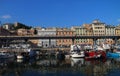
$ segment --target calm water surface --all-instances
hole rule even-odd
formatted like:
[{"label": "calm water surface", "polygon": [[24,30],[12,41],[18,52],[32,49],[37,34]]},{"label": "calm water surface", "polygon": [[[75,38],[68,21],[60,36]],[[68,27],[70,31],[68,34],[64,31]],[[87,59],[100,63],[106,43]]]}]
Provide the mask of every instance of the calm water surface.
[{"label": "calm water surface", "polygon": [[51,58],[45,57],[41,57],[39,58],[35,58],[28,60],[20,60],[8,59],[10,60],[6,59],[6,60],[1,59],[0,62],[0,76],[119,76],[120,74],[120,58],[110,58],[106,60],[84,60],[84,58],[73,58],[62,60],[58,60],[52,57]]}]

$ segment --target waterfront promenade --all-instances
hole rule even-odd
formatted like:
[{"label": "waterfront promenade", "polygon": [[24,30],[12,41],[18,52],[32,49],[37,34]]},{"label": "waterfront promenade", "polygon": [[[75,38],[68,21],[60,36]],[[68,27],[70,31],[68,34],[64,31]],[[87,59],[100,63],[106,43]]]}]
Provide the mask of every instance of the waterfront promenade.
[{"label": "waterfront promenade", "polygon": [[[50,50],[57,51],[59,50],[64,51],[69,51],[70,49],[70,47],[60,47],[48,48],[46,48],[48,47],[44,48],[40,47],[42,48],[28,48],[32,50],[43,51],[52,51]],[[8,50],[12,52],[28,52],[26,50],[28,49],[26,48],[0,48],[0,50]]]},{"label": "waterfront promenade", "polygon": [[41,56],[50,55],[57,55],[55,54],[59,51],[62,51],[68,53],[69,53],[70,49],[70,47],[65,47],[67,48],[63,47],[65,48],[61,47],[56,47],[58,48],[0,48],[0,51],[5,51],[16,54],[16,55],[19,54],[23,54],[27,56],[30,51],[29,50],[35,51],[37,54],[37,56]]},{"label": "waterfront promenade", "polygon": [[102,36],[94,35],[90,36],[84,35],[75,35],[71,36],[67,35],[63,36],[56,36],[52,35],[54,36],[50,35],[52,36],[47,35],[43,36],[34,35],[32,36],[0,36],[1,44],[14,44],[15,43],[20,44],[16,42],[12,42],[10,41],[17,40],[24,40],[26,42],[29,40],[34,40],[38,39],[36,40],[43,39],[49,39],[49,45],[51,45],[52,41],[50,40],[55,39],[71,39],[72,41],[71,45],[74,44],[75,44],[75,39],[93,39],[93,45],[96,45],[96,41],[99,39],[112,39],[116,44],[117,42],[120,38],[120,35],[100,35]]},{"label": "waterfront promenade", "polygon": [[40,36],[39,35],[27,36],[10,36],[6,35],[8,36],[0,36],[0,40],[1,39],[5,40],[3,39],[8,40],[19,40],[32,39],[105,39],[109,38],[114,39],[119,39],[120,37],[120,35],[88,35],[90,36],[86,35],[75,35],[69,36],[71,35],[60,36],[56,36],[52,35],[54,36],[50,35]]}]

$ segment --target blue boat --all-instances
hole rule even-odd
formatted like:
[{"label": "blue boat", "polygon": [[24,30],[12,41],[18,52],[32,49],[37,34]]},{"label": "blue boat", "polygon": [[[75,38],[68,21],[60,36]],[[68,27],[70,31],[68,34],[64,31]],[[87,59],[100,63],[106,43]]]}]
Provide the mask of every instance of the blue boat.
[{"label": "blue boat", "polygon": [[114,58],[119,57],[120,57],[120,54],[119,53],[111,52],[107,52],[107,55],[105,56],[110,57],[116,57]]}]

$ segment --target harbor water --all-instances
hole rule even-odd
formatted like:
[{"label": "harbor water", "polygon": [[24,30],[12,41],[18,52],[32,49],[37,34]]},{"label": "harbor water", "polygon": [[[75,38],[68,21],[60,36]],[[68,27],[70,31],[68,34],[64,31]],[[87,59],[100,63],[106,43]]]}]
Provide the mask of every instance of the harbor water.
[{"label": "harbor water", "polygon": [[53,56],[49,57],[51,56],[38,56],[40,57],[36,57],[28,59],[0,59],[0,76],[119,76],[120,74],[120,58],[110,58],[99,60],[86,60],[83,58],[68,58],[63,60],[59,60],[57,59]]}]

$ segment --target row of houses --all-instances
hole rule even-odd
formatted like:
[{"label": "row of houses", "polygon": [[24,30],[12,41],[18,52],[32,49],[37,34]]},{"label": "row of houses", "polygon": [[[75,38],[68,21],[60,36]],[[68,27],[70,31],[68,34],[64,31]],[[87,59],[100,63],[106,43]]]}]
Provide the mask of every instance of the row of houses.
[{"label": "row of houses", "polygon": [[[108,25],[104,23],[99,21],[100,20],[94,20],[92,23],[88,24],[84,24],[80,26],[73,26],[70,28],[59,28],[57,27],[53,28],[55,27],[49,28],[40,28],[42,27],[36,28],[29,28],[31,29],[21,28],[14,31],[16,31],[16,35],[23,36],[27,35],[34,36],[32,35],[47,36],[71,36],[75,35],[84,36],[82,35],[87,36],[93,36],[91,35],[99,36],[103,36],[108,35],[112,36],[116,35],[120,35],[120,26],[118,25],[119,26]],[[39,46],[48,47],[62,46],[66,46],[66,47],[71,45],[72,44],[72,40],[70,39],[53,39],[52,38],[51,43],[50,45],[49,39],[40,39],[38,40],[30,40],[30,41]],[[93,45],[93,39],[75,39],[74,42],[76,44],[89,44]],[[98,39],[97,42],[98,44],[103,43],[114,44],[114,40],[110,39]],[[5,30],[6,29],[9,27],[9,24],[8,26],[6,25],[4,25]],[[15,23],[15,26],[19,26],[17,24],[19,23]],[[6,28],[5,27],[5,26],[8,27]]]}]

